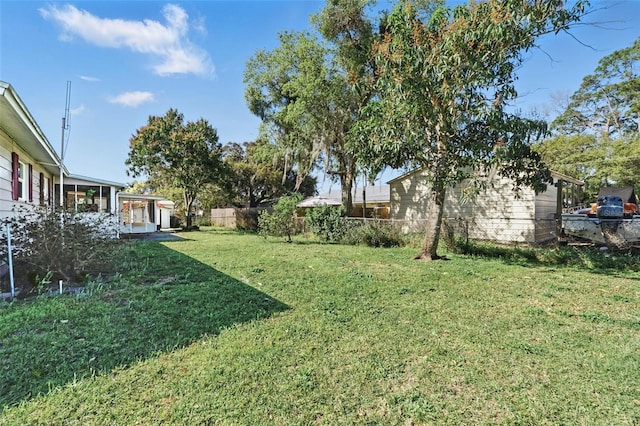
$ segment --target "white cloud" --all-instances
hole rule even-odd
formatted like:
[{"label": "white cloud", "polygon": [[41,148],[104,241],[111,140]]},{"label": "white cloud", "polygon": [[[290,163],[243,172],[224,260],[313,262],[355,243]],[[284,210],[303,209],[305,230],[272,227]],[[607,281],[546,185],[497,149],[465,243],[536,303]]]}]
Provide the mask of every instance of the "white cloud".
[{"label": "white cloud", "polygon": [[[77,37],[97,46],[109,48],[127,48],[134,52],[146,54],[157,58],[158,62],[154,67],[154,72],[159,75],[184,74],[213,75],[214,67],[207,52],[194,44],[188,39],[189,25],[188,15],[181,7],[170,4],[164,6],[163,13],[166,24],[148,19],[137,21],[118,19],[101,18],[72,5],[58,6],[54,4],[39,10],[43,17],[60,25],[62,29],[60,40],[70,41]],[[198,20],[195,24],[196,31],[201,31],[202,22]]]},{"label": "white cloud", "polygon": [[70,115],[74,115],[73,116],[77,115],[81,115],[86,109],[83,103],[80,106],[76,108],[70,109]]},{"label": "white cloud", "polygon": [[82,80],[89,82],[97,82],[101,81],[99,78],[87,76],[81,75],[78,77]]},{"label": "white cloud", "polygon": [[136,107],[145,103],[151,102],[155,100],[153,93],[144,91],[134,91],[130,92],[125,92],[118,95],[114,97],[108,98],[109,102],[125,106],[132,107]]}]

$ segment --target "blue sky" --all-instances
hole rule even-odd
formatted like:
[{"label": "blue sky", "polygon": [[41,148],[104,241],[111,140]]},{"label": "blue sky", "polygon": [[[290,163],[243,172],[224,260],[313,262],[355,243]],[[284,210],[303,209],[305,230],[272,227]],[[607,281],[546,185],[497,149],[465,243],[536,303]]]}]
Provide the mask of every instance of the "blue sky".
[{"label": "blue sky", "polygon": [[[64,115],[67,81],[71,81],[69,138],[64,161],[70,173],[126,183],[134,179],[127,176],[124,162],[128,153],[129,139],[150,115],[162,115],[170,108],[176,108],[189,120],[206,119],[217,129],[221,143],[252,141],[258,136],[259,120],[249,112],[244,101],[243,73],[247,60],[259,50],[277,47],[277,32],[310,29],[309,16],[322,10],[325,1],[292,0],[288,1],[199,1],[177,2],[139,1],[81,1],[77,2],[0,0],[0,80],[12,84],[53,146],[59,151],[61,143],[61,119]],[[518,90],[521,96],[514,106],[526,114],[534,110],[553,117],[556,113],[553,96],[568,96],[578,88],[583,77],[592,72],[600,58],[616,50],[629,46],[640,34],[640,0],[591,1],[593,11],[572,33],[580,42],[566,35],[548,36],[541,40],[541,48],[527,54],[525,63],[518,72]],[[382,179],[393,176],[390,171]]]}]

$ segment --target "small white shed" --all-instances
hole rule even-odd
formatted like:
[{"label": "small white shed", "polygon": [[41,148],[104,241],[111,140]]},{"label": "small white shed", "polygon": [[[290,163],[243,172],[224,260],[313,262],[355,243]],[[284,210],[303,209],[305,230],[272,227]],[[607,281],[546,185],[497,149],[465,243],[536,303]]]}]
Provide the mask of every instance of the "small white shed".
[{"label": "small white shed", "polygon": [[[469,182],[464,182],[446,191],[443,218],[451,223],[463,226],[471,239],[511,243],[539,243],[553,239],[556,235],[558,211],[562,212],[562,204],[567,194],[558,193],[558,181],[562,181],[564,187],[568,184],[581,186],[584,182],[552,171],[554,183],[548,185],[546,192],[536,194],[531,188],[522,188],[517,194],[513,188],[513,182],[494,172],[485,175],[487,189],[470,199],[465,194]],[[405,232],[423,229],[423,225],[426,221],[428,184],[424,170],[418,169],[390,181],[391,220],[400,221]]]}]

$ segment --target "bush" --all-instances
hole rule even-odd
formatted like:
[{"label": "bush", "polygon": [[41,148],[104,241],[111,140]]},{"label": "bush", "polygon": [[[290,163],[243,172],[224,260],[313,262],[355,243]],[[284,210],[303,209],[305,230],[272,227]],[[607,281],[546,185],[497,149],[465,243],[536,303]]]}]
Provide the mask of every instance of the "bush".
[{"label": "bush", "polygon": [[22,287],[22,293],[29,292],[44,282],[56,282],[61,279],[67,282],[80,282],[84,276],[109,271],[115,257],[120,243],[117,237],[117,223],[113,216],[104,214],[78,213],[63,211],[53,211],[43,208],[37,208],[32,210],[21,210],[12,217],[3,220],[3,231],[0,240],[0,256],[6,259],[8,254],[7,235],[4,231],[8,222],[11,230],[13,260],[18,282]]},{"label": "bush", "polygon": [[286,242],[291,242],[294,234],[298,232],[298,228],[295,213],[297,204],[302,200],[301,194],[297,194],[282,197],[273,207],[273,212],[265,211],[261,212],[258,219],[259,233],[265,237],[269,236],[282,237],[286,237]]},{"label": "bush", "polygon": [[399,230],[394,226],[376,221],[367,221],[364,225],[355,227],[348,230],[343,239],[342,242],[346,244],[357,245],[366,245],[372,247],[398,247],[403,245],[403,239]]},{"label": "bush", "polygon": [[312,232],[326,242],[338,242],[343,238],[348,228],[347,222],[344,216],[346,212],[342,206],[337,207],[324,205],[317,207],[308,210],[305,217],[305,224]]}]

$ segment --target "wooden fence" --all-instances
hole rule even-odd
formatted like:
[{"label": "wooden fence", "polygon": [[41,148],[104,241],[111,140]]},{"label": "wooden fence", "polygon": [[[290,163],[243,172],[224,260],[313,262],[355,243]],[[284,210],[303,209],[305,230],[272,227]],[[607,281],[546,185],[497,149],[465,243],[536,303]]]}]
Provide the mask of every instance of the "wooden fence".
[{"label": "wooden fence", "polygon": [[265,210],[265,208],[220,208],[211,210],[211,225],[214,226],[225,227],[244,230],[257,230],[258,224],[258,217],[261,211]]}]

